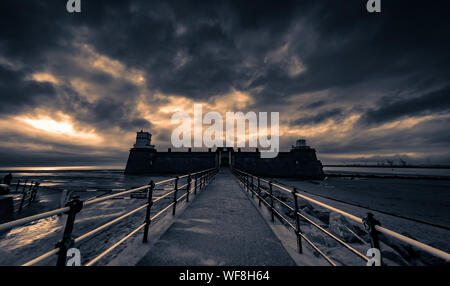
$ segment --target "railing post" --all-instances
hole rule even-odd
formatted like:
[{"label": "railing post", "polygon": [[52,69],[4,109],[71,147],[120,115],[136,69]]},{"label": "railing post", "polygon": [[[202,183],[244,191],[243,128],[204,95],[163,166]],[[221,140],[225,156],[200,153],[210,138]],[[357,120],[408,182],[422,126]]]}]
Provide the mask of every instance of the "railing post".
[{"label": "railing post", "polygon": [[186,193],[187,191],[186,198],[186,202],[189,202],[189,196],[191,185],[191,176],[189,173],[187,180]]},{"label": "railing post", "polygon": [[251,189],[252,199],[254,196],[254,179],[252,175],[251,177]]},{"label": "railing post", "polygon": [[32,191],[30,201],[30,205],[31,203],[31,202],[35,202],[37,193],[39,188],[40,183],[39,182],[35,182],[35,184]]},{"label": "railing post", "polygon": [[26,207],[30,208],[33,200],[34,188],[36,186],[37,184],[37,182],[34,182],[34,187],[33,186],[33,181],[32,184],[31,184],[28,192],[29,192],[28,206]]},{"label": "railing post", "polygon": [[272,181],[269,181],[269,191],[271,199],[271,219],[273,223],[274,221],[274,205],[273,194]]},{"label": "railing post", "polygon": [[83,202],[76,198],[66,204],[66,206],[70,208],[66,214],[68,214],[65,227],[62,240],[57,243],[55,247],[59,248],[57,263],[57,266],[65,266],[67,257],[67,250],[71,248],[74,243],[74,239],[72,235],[75,219],[76,214],[81,210],[83,206]]},{"label": "railing post", "polygon": [[261,190],[260,177],[258,177],[258,184],[257,182],[258,186],[258,197],[259,201],[258,203],[260,207],[261,205]]},{"label": "railing post", "polygon": [[243,181],[244,189],[246,192],[248,187],[247,182],[247,174],[243,174]]},{"label": "railing post", "polygon": [[151,212],[151,208],[153,204],[152,195],[153,197],[153,192],[155,185],[153,180],[151,180],[149,184],[148,192],[147,196],[148,200],[146,212],[145,223],[144,230],[143,243],[146,243],[148,240],[148,233],[149,227],[151,223],[151,218],[150,214]]},{"label": "railing post", "polygon": [[381,225],[379,221],[378,221],[374,218],[372,213],[367,213],[367,217],[363,219],[364,226],[370,237],[371,243],[371,247],[376,249],[380,251],[380,263],[382,266],[382,261],[381,252],[378,235],[378,232],[375,227],[377,225]]},{"label": "railing post", "polygon": [[18,212],[21,213],[24,203],[26,196],[26,186],[27,182],[25,179],[25,181],[22,192],[22,197],[19,208]]},{"label": "railing post", "polygon": [[18,191],[19,185],[20,187],[20,180],[21,182],[20,178],[17,183],[15,192],[17,193]]},{"label": "railing post", "polygon": [[248,193],[249,191],[249,177],[247,173],[245,175],[245,185],[244,183],[245,187],[245,189]]},{"label": "railing post", "polygon": [[177,198],[178,186],[178,182],[179,178],[177,175],[175,182],[174,194],[173,203],[173,215],[175,215],[176,211]]},{"label": "railing post", "polygon": [[296,226],[296,232],[297,240],[298,252],[301,253],[302,253],[302,243],[300,233],[301,233],[299,215],[299,211],[297,197],[297,189],[295,186],[293,189],[292,195],[293,193],[294,206]]},{"label": "railing post", "polygon": [[197,192],[197,182],[198,174],[195,174],[195,178],[194,189],[194,193],[196,196]]}]

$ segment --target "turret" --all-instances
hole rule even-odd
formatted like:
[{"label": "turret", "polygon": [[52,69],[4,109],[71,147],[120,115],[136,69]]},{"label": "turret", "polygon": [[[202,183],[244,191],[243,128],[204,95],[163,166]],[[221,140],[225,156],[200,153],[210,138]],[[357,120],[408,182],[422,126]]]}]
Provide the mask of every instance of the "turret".
[{"label": "turret", "polygon": [[297,140],[296,141],[296,145],[294,146],[292,146],[292,150],[298,150],[305,149],[309,149],[310,147],[306,145],[306,140],[304,139],[299,139]]},{"label": "turret", "polygon": [[144,132],[141,130],[142,131],[138,132],[137,131],[136,142],[133,147],[136,148],[147,148],[154,149],[154,145],[151,145],[151,136],[153,135],[148,132]]}]

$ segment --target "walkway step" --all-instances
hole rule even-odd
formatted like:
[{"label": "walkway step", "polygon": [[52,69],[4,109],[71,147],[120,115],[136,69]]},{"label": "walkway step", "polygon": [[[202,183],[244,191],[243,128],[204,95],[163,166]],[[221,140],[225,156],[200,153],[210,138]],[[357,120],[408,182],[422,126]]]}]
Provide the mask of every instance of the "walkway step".
[{"label": "walkway step", "polygon": [[255,208],[246,195],[240,188],[236,180],[229,170],[222,168],[211,182],[188,207],[180,217],[176,218],[173,224],[138,264],[144,266],[226,266],[262,266],[266,265],[275,266],[294,266],[295,263],[283,247],[281,243],[271,230],[266,221]]}]

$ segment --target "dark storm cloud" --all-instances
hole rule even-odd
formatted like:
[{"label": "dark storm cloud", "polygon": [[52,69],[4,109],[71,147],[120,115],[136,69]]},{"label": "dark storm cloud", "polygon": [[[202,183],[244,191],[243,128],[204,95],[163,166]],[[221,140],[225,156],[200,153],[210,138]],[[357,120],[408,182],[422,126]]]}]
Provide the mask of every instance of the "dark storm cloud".
[{"label": "dark storm cloud", "polygon": [[[267,87],[264,93],[268,96],[277,94],[286,95],[329,88],[346,87],[369,80],[388,78],[400,78],[404,76],[420,75],[422,80],[433,79],[433,84],[445,82],[449,75],[450,54],[445,51],[450,49],[449,33],[447,27],[450,22],[448,17],[443,17],[440,13],[440,7],[445,7],[445,3],[441,1],[428,5],[423,2],[409,1],[384,1],[383,6],[383,12],[379,15],[370,15],[365,12],[361,1],[316,1],[315,7],[299,17],[306,17],[309,30],[318,37],[316,48],[304,58],[304,63],[309,69],[294,80],[275,73],[268,73],[263,75],[255,81],[259,84],[263,84]],[[300,54],[305,43],[299,41],[297,49]],[[383,87],[372,86],[372,91]]]},{"label": "dark storm cloud", "polygon": [[0,114],[15,114],[19,112],[43,103],[45,104],[51,98],[55,95],[55,91],[50,83],[41,83],[29,80],[26,79],[26,75],[20,71],[16,71],[0,66]]},{"label": "dark storm cloud", "polygon": [[[324,122],[329,119],[340,120],[358,111],[363,113],[355,132],[363,131],[366,124],[375,125],[412,116],[443,114],[448,112],[448,88],[429,93],[445,85],[450,77],[450,18],[442,12],[447,10],[446,1],[383,1],[381,14],[369,14],[365,9],[366,0],[282,1],[82,1],[82,14],[68,14],[65,10],[66,1],[19,1],[0,1],[0,98],[0,117],[43,106],[51,112],[60,110],[73,117],[75,122],[86,124],[102,130],[152,128],[152,123],[136,114],[136,106],[142,98],[140,89],[125,80],[116,78],[104,71],[95,71],[76,62],[73,58],[85,57],[76,44],[87,44],[100,54],[143,72],[148,98],[143,99],[156,107],[165,100],[151,97],[154,92],[204,100],[236,90],[248,92],[254,101],[253,110],[271,110],[276,105],[283,117],[283,104],[299,106],[299,114],[304,109],[315,112],[310,116],[291,121],[291,125],[310,125]],[[373,134],[357,141],[356,136],[335,142],[324,140],[316,144],[324,150],[337,153],[343,150],[372,150],[393,149],[393,145],[405,143],[390,139],[377,144],[387,134]],[[445,128],[442,123],[429,125],[430,130],[419,128],[410,131],[414,138],[427,135],[427,144],[432,143],[440,146],[448,142],[448,138],[440,136]],[[58,75],[63,83],[57,87],[50,83],[36,82],[29,79],[30,74],[48,70]],[[96,96],[89,99],[68,83],[75,78],[105,88],[91,91]],[[300,96],[328,91],[328,95],[298,103],[289,101],[294,96]],[[170,138],[166,131],[156,131],[164,140]],[[421,140],[415,151],[427,149]]]},{"label": "dark storm cloud", "polygon": [[61,12],[65,1],[36,1],[19,0],[15,1],[0,1],[0,27],[0,53],[4,56],[8,58],[21,61],[27,65],[27,69],[36,64],[41,63],[45,63],[45,59],[42,57],[47,50],[66,46],[70,38],[70,34],[66,32],[66,23],[67,15]]},{"label": "dark storm cloud", "polygon": [[296,120],[291,123],[291,125],[308,125],[321,123],[326,121],[330,119],[336,119],[340,118],[343,113],[343,110],[339,108],[334,108],[334,109],[322,111],[312,116],[303,117]]},{"label": "dark storm cloud", "polygon": [[104,154],[95,154],[90,150],[73,148],[69,151],[41,150],[19,150],[8,148],[0,147],[0,166],[31,166],[35,165],[40,166],[58,166],[62,164],[64,166],[73,166],[84,165],[91,162],[95,157],[95,163],[99,165],[114,165],[121,161],[125,163],[127,156],[127,152],[112,152]]},{"label": "dark storm cloud", "polygon": [[65,110],[68,114],[72,115],[80,122],[88,124],[96,127],[100,130],[107,130],[116,127],[126,130],[134,130],[140,128],[151,128],[151,123],[145,119],[136,117],[133,115],[135,112],[136,97],[138,92],[134,86],[126,83],[120,83],[117,88],[108,89],[117,92],[116,96],[106,97],[90,102],[85,98],[81,96],[75,91],[69,88],[61,93],[61,97],[58,102],[54,102],[54,104]]},{"label": "dark storm cloud", "polygon": [[[125,129],[148,128],[152,125],[145,119],[133,117],[135,101],[129,102],[139,94],[134,85],[118,82],[108,74],[102,72],[90,71],[78,67],[66,57],[53,58],[49,55],[53,52],[70,56],[74,55],[78,52],[73,46],[73,41],[80,26],[88,24],[100,24],[102,10],[112,8],[120,10],[130,5],[126,3],[116,3],[110,6],[104,5],[83,14],[88,16],[81,20],[65,12],[65,1],[22,1],[1,1],[0,6],[1,14],[0,23],[3,27],[0,31],[0,56],[8,61],[10,65],[0,65],[0,98],[2,102],[0,106],[0,115],[23,112],[25,108],[41,107],[58,109],[63,108],[65,112],[76,117],[79,121],[89,123],[102,129],[117,127]],[[54,86],[48,82],[37,82],[27,78],[33,73],[48,68],[49,64],[53,65],[59,76],[65,76],[69,79],[75,75],[98,85],[112,86],[110,91],[116,96],[115,100],[105,99],[92,103],[83,100],[71,86],[62,87],[66,91],[57,95]],[[94,18],[93,11],[99,12]]]},{"label": "dark storm cloud", "polygon": [[[87,28],[86,40],[102,53],[131,65],[145,69],[150,87],[166,93],[199,98],[204,98],[228,92],[233,88],[246,89],[261,86],[265,88],[257,96],[262,103],[285,98],[294,94],[336,87],[343,87],[378,77],[399,77],[418,73],[440,82],[448,75],[449,57],[445,51],[450,49],[448,33],[448,18],[440,15],[441,2],[437,1],[427,5],[413,1],[399,1],[383,3],[383,14],[370,16],[365,10],[365,0],[348,1],[117,1],[85,1],[81,15],[69,15],[61,11],[60,2],[48,2],[39,5],[21,6],[3,9],[14,12],[2,21],[5,26],[13,26],[12,32],[2,34],[7,55],[28,55],[63,46],[78,29]],[[281,71],[279,65],[269,63],[264,59],[268,53],[281,47],[286,41],[290,41],[290,55],[298,55],[308,69],[294,78]],[[292,30],[298,24],[303,26],[303,34],[311,34],[315,36],[310,39]],[[30,10],[36,11],[29,18],[23,15]]]},{"label": "dark storm cloud", "polygon": [[370,124],[378,124],[395,120],[400,118],[420,115],[434,114],[441,112],[450,110],[450,86],[436,91],[424,94],[417,97],[409,98],[397,101],[384,105],[383,105],[376,109],[370,109],[362,116],[361,121]]},{"label": "dark storm cloud", "polygon": [[450,137],[441,130],[450,123],[449,119],[440,121],[430,122],[420,124],[413,130],[392,130],[388,132],[382,137],[375,133],[360,132],[360,136],[355,136],[346,141],[337,141],[330,138],[325,138],[315,146],[320,152],[331,154],[358,154],[394,153],[400,153],[416,152],[421,153],[425,150],[434,151],[430,153],[448,153],[448,147],[450,143]]},{"label": "dark storm cloud", "polygon": [[142,128],[146,129],[151,127],[151,125],[147,120],[139,118],[131,118],[130,114],[134,112],[134,106],[129,106],[123,105],[119,102],[115,102],[107,99],[102,99],[94,103],[96,104],[86,104],[88,110],[87,114],[88,116],[83,121],[102,128],[106,128],[110,126],[117,126],[123,129],[128,130],[133,130],[138,128]]},{"label": "dark storm cloud", "polygon": [[304,108],[309,109],[314,109],[322,106],[326,104],[325,100],[318,100],[320,101],[315,101],[304,106]]}]

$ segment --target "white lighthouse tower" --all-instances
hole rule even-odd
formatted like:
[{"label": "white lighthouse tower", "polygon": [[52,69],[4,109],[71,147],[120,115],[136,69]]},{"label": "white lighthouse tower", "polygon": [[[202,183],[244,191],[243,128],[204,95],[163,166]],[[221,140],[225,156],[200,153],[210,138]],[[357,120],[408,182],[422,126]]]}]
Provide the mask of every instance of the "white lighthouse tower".
[{"label": "white lighthouse tower", "polygon": [[154,149],[154,145],[151,145],[151,136],[153,135],[148,132],[143,132],[142,130],[139,132],[137,132],[136,141],[135,145],[134,143],[134,148],[141,148]]},{"label": "white lighthouse tower", "polygon": [[296,145],[294,146],[292,146],[292,150],[296,150],[309,149],[309,146],[306,145],[306,140],[304,139],[300,139],[296,140]]}]

